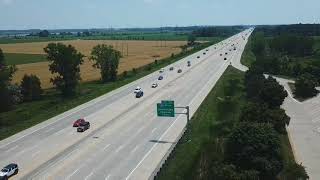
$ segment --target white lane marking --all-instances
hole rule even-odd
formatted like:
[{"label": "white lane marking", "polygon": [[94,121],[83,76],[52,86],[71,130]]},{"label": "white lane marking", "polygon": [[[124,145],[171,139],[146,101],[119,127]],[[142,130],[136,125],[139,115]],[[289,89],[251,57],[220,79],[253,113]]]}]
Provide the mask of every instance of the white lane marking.
[{"label": "white lane marking", "polygon": [[[156,146],[157,144],[156,142],[152,147],[145,155],[142,159],[137,165],[129,174],[126,178],[126,180],[128,180],[132,174],[140,165],[149,155]],[[167,133],[171,128],[177,121],[177,119],[180,119],[178,118],[182,116],[180,115],[179,115],[170,126],[161,136],[159,139],[160,142],[162,139]]]},{"label": "white lane marking", "polygon": [[119,146],[115,152],[118,153],[123,147],[123,145]]},{"label": "white lane marking", "polygon": [[107,144],[103,149],[105,151],[110,145],[111,144]]},{"label": "white lane marking", "polygon": [[154,128],[151,133],[153,134],[156,130],[158,128]]},{"label": "white lane marking", "polygon": [[[152,147],[137,165],[129,174],[126,178],[126,180],[128,180],[133,173],[140,165],[149,155],[156,146],[158,144],[154,144]],[[170,126],[161,136],[159,139],[160,142],[162,139],[167,133],[171,128],[177,121],[177,119],[180,119],[178,118],[182,116],[180,115],[179,115]],[[224,62],[217,71],[217,72],[221,70],[225,65],[228,62]],[[199,94],[203,93],[202,92],[205,88],[202,88]],[[191,102],[190,104],[192,104],[196,99],[194,98]],[[204,87],[206,87],[209,83],[213,83],[209,81]],[[220,76],[221,78],[221,75]]]},{"label": "white lane marking", "polygon": [[41,152],[39,151],[38,151],[34,153],[33,152],[32,157],[34,157],[39,153]]},{"label": "white lane marking", "polygon": [[84,179],[87,180],[93,175],[93,172],[92,172]]},{"label": "white lane marking", "polygon": [[79,167],[78,169],[73,172],[73,173],[69,175],[67,179],[69,179],[75,174],[79,171]]},{"label": "white lane marking", "polygon": [[9,150],[4,151],[7,152],[11,151],[17,148],[19,146],[17,145],[13,147],[8,149]]},{"label": "white lane marking", "polygon": [[137,145],[136,144],[135,148],[130,152],[133,153],[137,150],[139,146]]}]

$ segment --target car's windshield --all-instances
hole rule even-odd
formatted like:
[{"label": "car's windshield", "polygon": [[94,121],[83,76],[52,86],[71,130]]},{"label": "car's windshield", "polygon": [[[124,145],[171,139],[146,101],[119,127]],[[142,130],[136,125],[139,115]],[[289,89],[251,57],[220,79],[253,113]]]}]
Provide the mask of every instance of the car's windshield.
[{"label": "car's windshield", "polygon": [[8,172],[9,170],[4,168],[4,169],[1,170],[1,172]]}]

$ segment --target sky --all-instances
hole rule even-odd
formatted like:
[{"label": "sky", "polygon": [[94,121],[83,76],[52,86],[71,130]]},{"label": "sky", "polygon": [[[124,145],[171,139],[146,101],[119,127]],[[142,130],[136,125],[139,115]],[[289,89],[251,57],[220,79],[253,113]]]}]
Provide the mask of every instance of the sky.
[{"label": "sky", "polygon": [[49,0],[0,0],[0,30],[17,29],[67,29],[82,28],[86,29],[93,28],[119,28],[175,26],[206,25],[248,25],[271,24],[317,23],[320,23],[320,0],[213,0]]}]

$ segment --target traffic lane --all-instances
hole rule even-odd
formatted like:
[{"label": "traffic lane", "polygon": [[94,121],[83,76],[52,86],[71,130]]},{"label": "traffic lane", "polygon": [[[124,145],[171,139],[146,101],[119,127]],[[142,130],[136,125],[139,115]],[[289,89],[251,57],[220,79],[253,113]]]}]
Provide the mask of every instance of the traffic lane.
[{"label": "traffic lane", "polygon": [[[118,178],[121,176],[123,176],[123,168],[124,170],[126,166],[128,166],[128,170],[130,170],[130,166],[132,170],[132,167],[124,160],[120,160],[122,161],[110,161],[113,162],[121,162],[120,167],[119,166],[115,166],[113,163],[108,166],[105,166],[104,169],[108,169],[109,173],[110,172],[117,169],[121,169],[121,174],[113,173],[112,174],[108,173],[109,178],[115,177],[113,178]],[[81,178],[79,177],[86,175],[84,174],[89,174],[89,177],[94,178],[92,179],[98,178],[100,176],[104,175],[103,174],[99,173],[96,175],[93,175],[96,173],[89,172],[87,172],[80,175],[75,178]],[[195,93],[185,92],[181,97],[181,99],[188,101],[187,98],[184,98],[188,95],[193,94]],[[147,139],[142,142],[146,143],[150,143],[148,142],[153,140],[152,139]],[[130,146],[133,148],[128,148],[135,150],[136,148],[134,147],[135,143]],[[143,139],[143,137],[148,137],[144,135],[143,134],[141,138],[138,138],[138,140]],[[201,86],[202,84],[198,82],[196,84]],[[193,91],[198,91],[198,89],[196,88],[192,88],[195,90]],[[154,127],[151,131],[151,134],[155,129]],[[121,157],[114,157],[119,159],[118,160],[122,157],[120,156]],[[206,80],[204,77],[203,81],[206,82]],[[129,162],[131,162],[134,160],[130,159]],[[141,147],[147,147],[145,146],[138,146]],[[137,158],[137,156],[134,156],[134,158]],[[138,142],[136,141],[131,141],[134,142]],[[85,168],[83,169],[87,169],[89,168]],[[149,148],[145,149],[148,150],[148,149]],[[143,152],[142,156],[144,154]],[[139,160],[139,159],[140,158],[136,159]],[[184,80],[183,82],[185,82]],[[195,86],[191,86],[193,87]],[[134,162],[133,164],[135,164]],[[80,172],[82,172],[81,170]],[[99,176],[97,177],[97,175]],[[181,93],[180,94],[181,96]],[[125,151],[125,148],[124,149]],[[125,167],[122,167],[123,166]],[[103,177],[100,177],[101,178]]]}]

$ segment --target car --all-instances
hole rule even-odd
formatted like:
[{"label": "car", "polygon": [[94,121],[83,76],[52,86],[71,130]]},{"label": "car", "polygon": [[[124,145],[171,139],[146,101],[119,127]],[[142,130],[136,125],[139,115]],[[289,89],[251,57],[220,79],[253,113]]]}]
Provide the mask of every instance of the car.
[{"label": "car", "polygon": [[225,60],[227,60],[226,56],[224,59]]},{"label": "car", "polygon": [[203,51],[203,55],[206,55],[205,51],[204,53]]},{"label": "car", "polygon": [[138,86],[137,88],[136,86],[136,90],[135,88],[134,93],[138,93],[138,92],[142,91],[142,88]]},{"label": "car", "polygon": [[200,56],[197,56],[197,58],[200,58]]},{"label": "car", "polygon": [[158,79],[159,80],[163,80],[163,76],[159,76]]},{"label": "car", "polygon": [[86,122],[82,124],[77,128],[77,132],[83,132],[90,128],[90,123],[88,122]]},{"label": "car", "polygon": [[165,72],[164,71],[164,69],[162,69],[158,72],[161,73]]},{"label": "car", "polygon": [[222,56],[222,54],[219,55]]},{"label": "car", "polygon": [[86,122],[84,119],[80,119],[76,120],[73,124],[73,127],[78,127],[82,124]]},{"label": "car", "polygon": [[158,87],[158,84],[157,83],[153,83],[152,86],[152,88],[154,88]]},{"label": "car", "polygon": [[[209,51],[209,49],[206,49],[206,51]],[[217,48],[215,47],[214,47],[215,49]]]},{"label": "car", "polygon": [[236,50],[236,48],[233,49]]},{"label": "car", "polygon": [[141,92],[136,93],[136,98],[138,98],[142,97],[144,93],[142,92],[144,91],[139,91]]},{"label": "car", "polygon": [[225,52],[225,56],[226,55],[229,53]]},{"label": "car", "polygon": [[14,163],[12,163],[8,165],[3,168],[0,172],[0,179],[7,179],[13,175],[17,174],[19,170],[18,167],[18,165]]},{"label": "car", "polygon": [[180,69],[176,72],[181,73],[182,71],[182,69]]},{"label": "car", "polygon": [[169,71],[170,69],[170,71],[174,70],[174,67],[170,67]]}]

